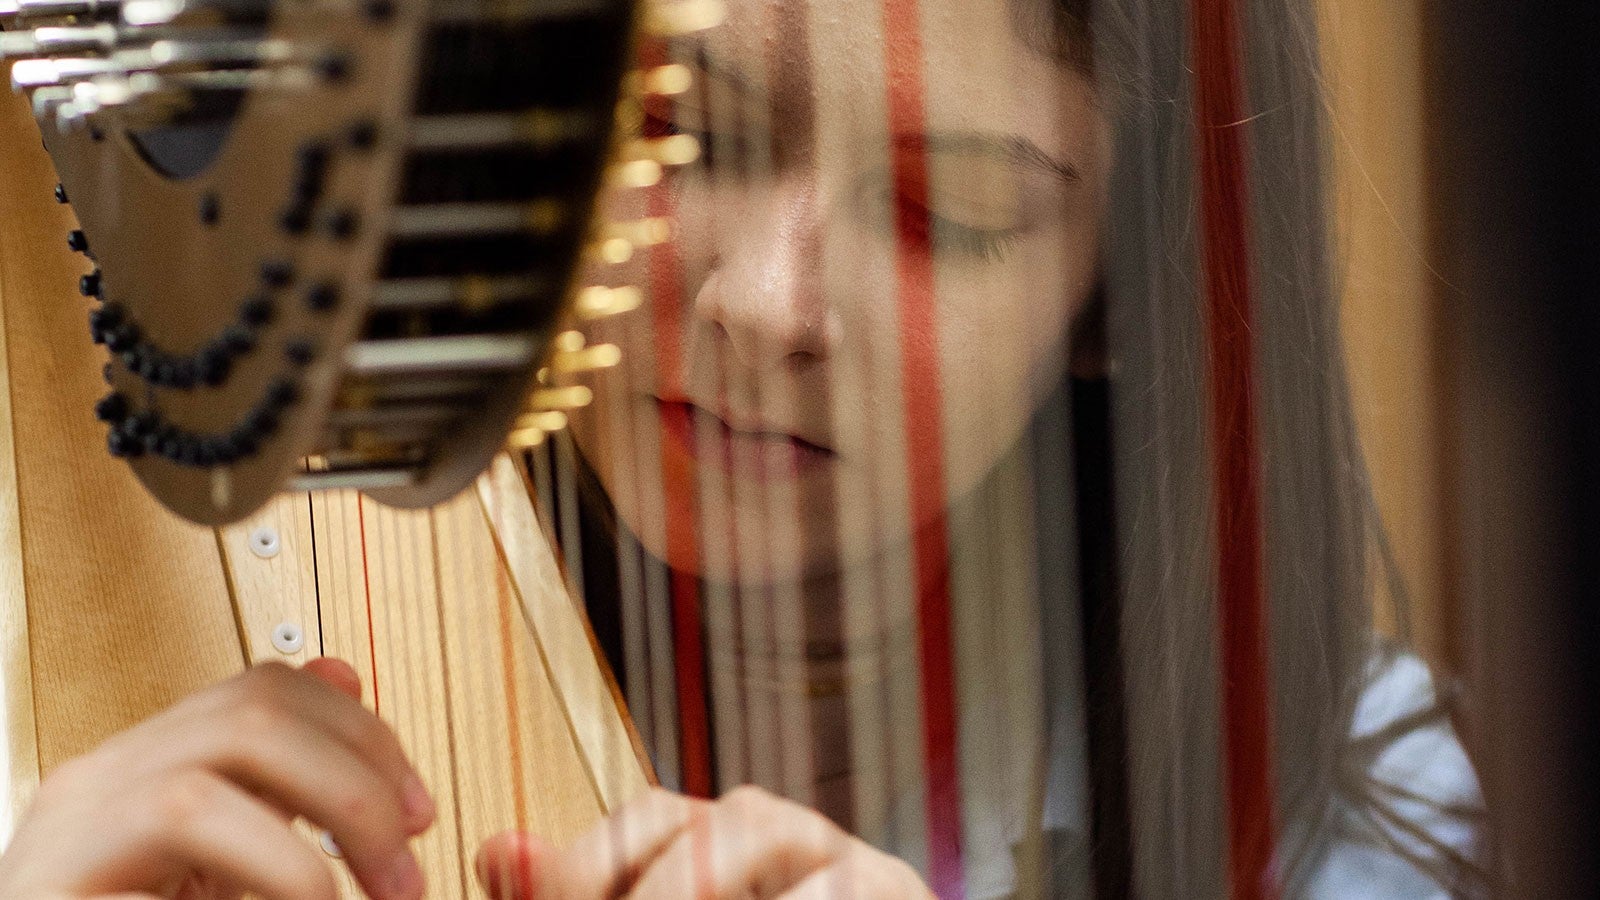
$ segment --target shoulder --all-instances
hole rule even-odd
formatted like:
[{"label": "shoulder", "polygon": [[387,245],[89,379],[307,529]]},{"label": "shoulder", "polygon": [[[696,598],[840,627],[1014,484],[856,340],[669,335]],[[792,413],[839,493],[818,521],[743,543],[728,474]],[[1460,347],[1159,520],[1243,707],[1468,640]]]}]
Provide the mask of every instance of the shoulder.
[{"label": "shoulder", "polygon": [[1312,879],[1310,897],[1430,898],[1472,895],[1463,885],[1440,885],[1439,873],[1457,871],[1482,857],[1482,798],[1476,774],[1458,739],[1431,671],[1419,658],[1407,653],[1383,653],[1372,661],[1352,721],[1349,768],[1357,785],[1345,793],[1338,836]]}]

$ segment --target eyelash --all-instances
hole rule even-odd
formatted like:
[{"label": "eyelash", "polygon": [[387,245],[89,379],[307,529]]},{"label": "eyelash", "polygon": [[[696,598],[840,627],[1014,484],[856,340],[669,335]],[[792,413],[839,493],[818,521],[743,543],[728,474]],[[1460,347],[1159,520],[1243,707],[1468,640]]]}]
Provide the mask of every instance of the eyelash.
[{"label": "eyelash", "polygon": [[891,200],[896,229],[911,247],[922,248],[936,254],[950,250],[966,257],[990,263],[1003,261],[1020,238],[1022,233],[1015,229],[984,229],[971,227],[942,216],[903,195],[896,193]]}]

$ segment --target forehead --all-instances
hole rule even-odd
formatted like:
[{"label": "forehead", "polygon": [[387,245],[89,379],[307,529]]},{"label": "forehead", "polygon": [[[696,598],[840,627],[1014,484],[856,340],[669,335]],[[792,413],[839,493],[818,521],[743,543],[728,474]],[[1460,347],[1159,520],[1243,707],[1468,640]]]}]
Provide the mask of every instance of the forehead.
[{"label": "forehead", "polygon": [[891,57],[919,62],[928,128],[1002,131],[1023,134],[1058,147],[1083,132],[1083,120],[1092,114],[1093,90],[1088,77],[1049,49],[1051,40],[1038,31],[1051,26],[1055,0],[882,0],[729,0],[727,23],[704,36],[708,52],[771,95],[775,112],[798,103],[812,103],[821,114],[860,126],[883,125]]}]

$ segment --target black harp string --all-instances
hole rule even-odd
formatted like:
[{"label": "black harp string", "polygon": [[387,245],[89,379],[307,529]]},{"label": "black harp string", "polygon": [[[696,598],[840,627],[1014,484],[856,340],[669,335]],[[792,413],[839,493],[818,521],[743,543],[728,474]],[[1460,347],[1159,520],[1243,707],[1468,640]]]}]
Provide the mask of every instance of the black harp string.
[{"label": "black harp string", "polygon": [[1079,591],[1090,796],[1089,844],[1092,849],[1092,870],[1096,900],[1118,900],[1132,895],[1131,825],[1128,788],[1128,750],[1124,684],[1122,676],[1120,581],[1117,560],[1117,527],[1107,384],[1073,382],[1071,415],[1078,526]]},{"label": "black harp string", "polygon": [[561,429],[546,440],[551,446],[556,496],[556,511],[555,528],[559,537],[555,547],[562,554],[568,589],[575,600],[584,596],[584,552],[579,518],[577,452],[570,429]]}]

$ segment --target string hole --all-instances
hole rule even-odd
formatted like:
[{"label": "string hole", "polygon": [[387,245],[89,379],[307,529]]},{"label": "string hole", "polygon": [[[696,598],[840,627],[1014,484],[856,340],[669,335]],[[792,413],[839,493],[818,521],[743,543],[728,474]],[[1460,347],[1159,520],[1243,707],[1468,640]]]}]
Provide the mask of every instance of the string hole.
[{"label": "string hole", "polygon": [[263,559],[269,559],[275,557],[281,550],[280,538],[276,530],[269,527],[260,527],[251,532],[248,540],[251,551],[257,556]]},{"label": "string hole", "polygon": [[273,630],[271,638],[274,647],[282,654],[291,655],[300,651],[304,645],[304,635],[302,629],[296,623],[284,622],[276,626]]}]

